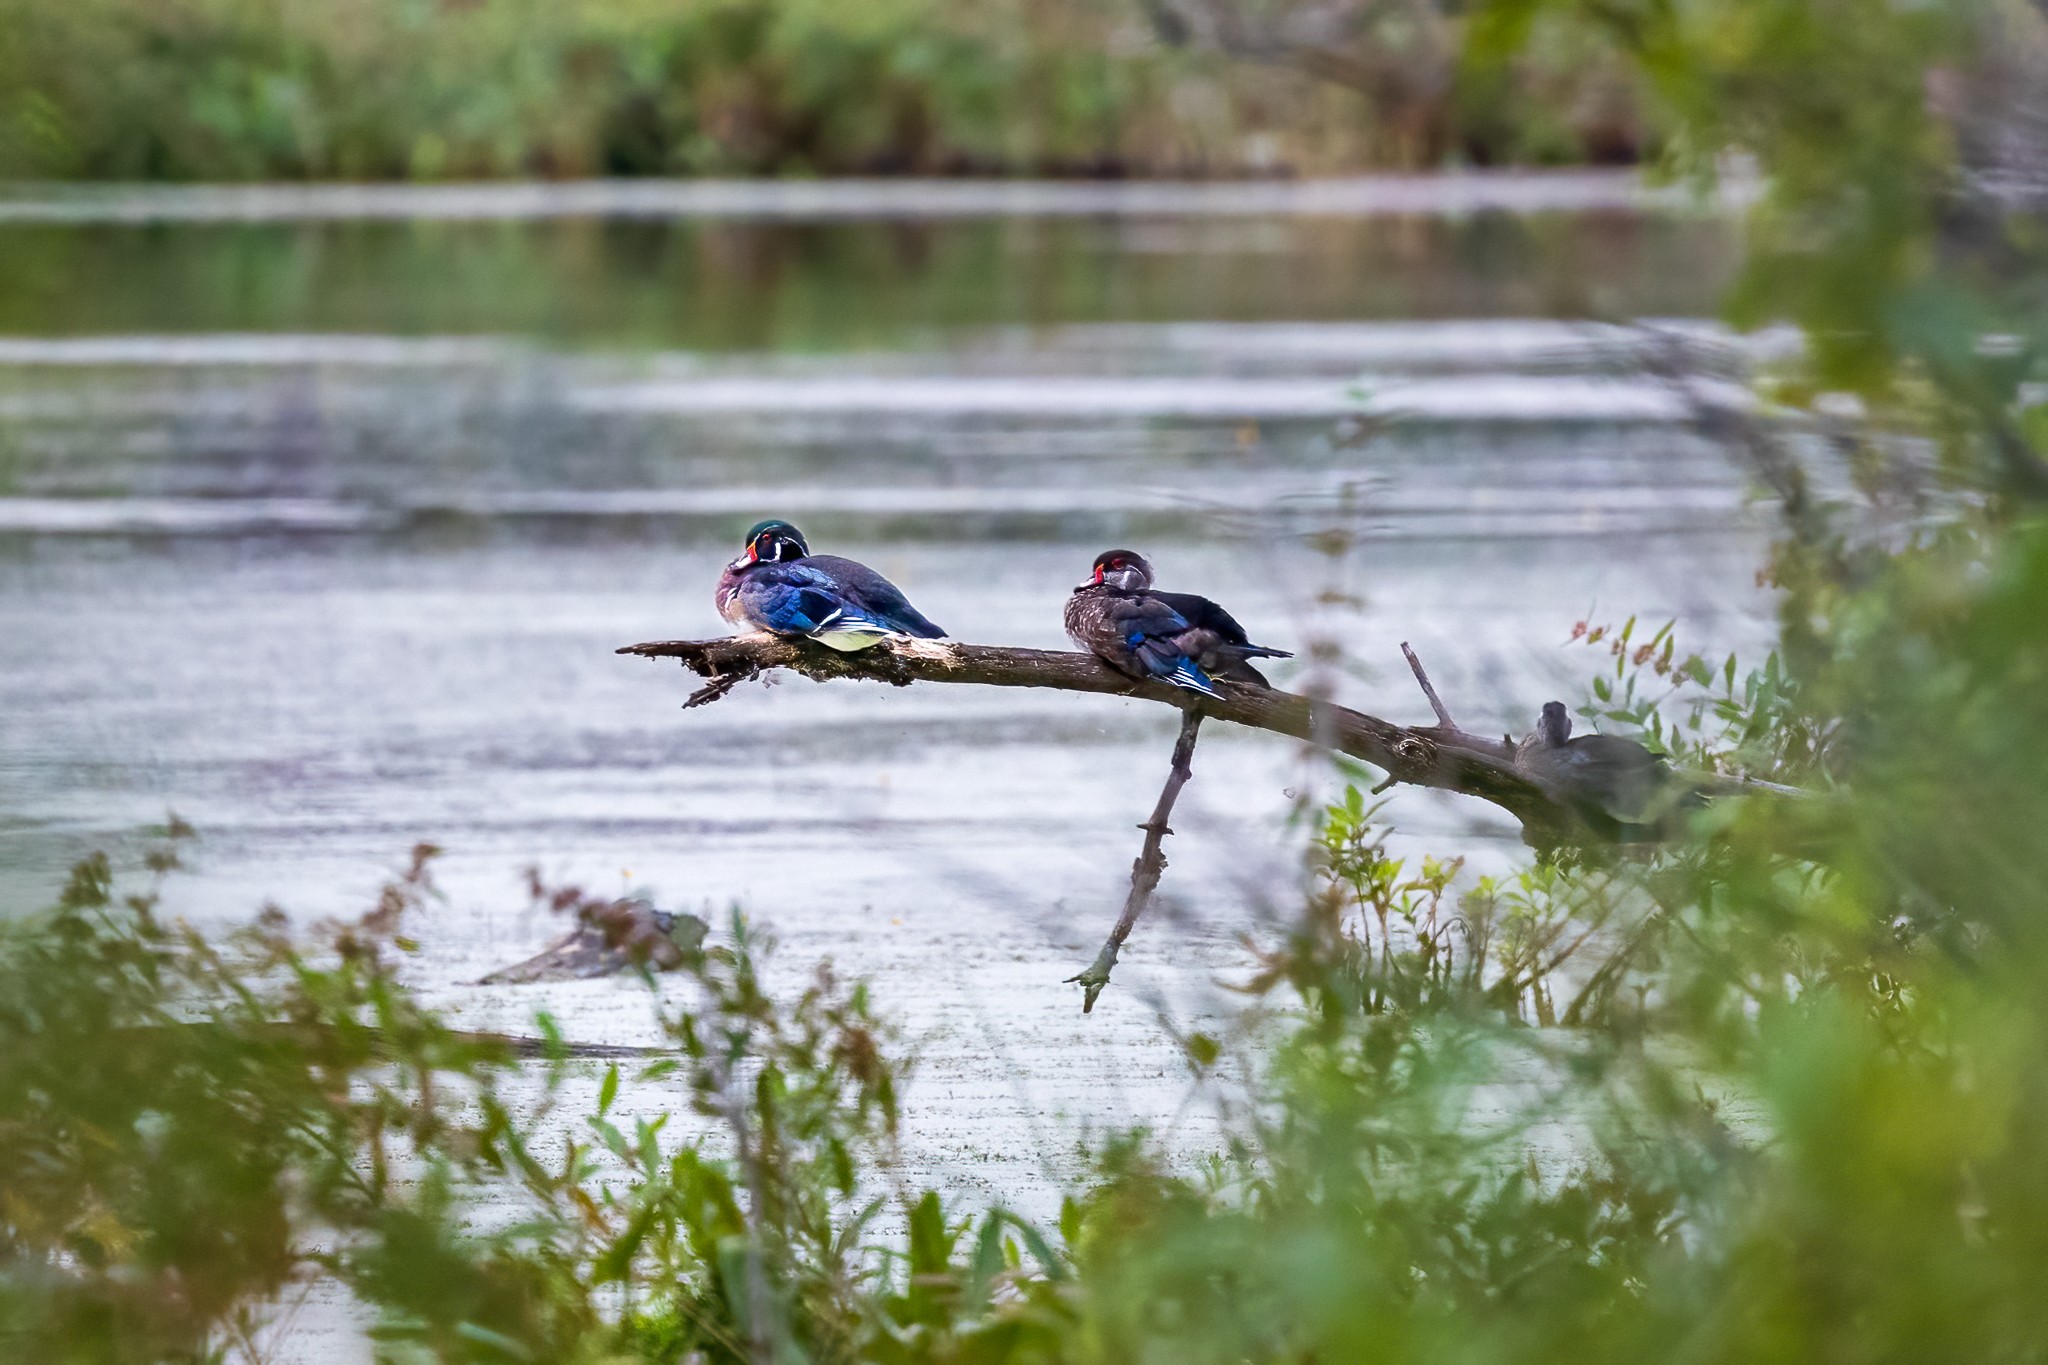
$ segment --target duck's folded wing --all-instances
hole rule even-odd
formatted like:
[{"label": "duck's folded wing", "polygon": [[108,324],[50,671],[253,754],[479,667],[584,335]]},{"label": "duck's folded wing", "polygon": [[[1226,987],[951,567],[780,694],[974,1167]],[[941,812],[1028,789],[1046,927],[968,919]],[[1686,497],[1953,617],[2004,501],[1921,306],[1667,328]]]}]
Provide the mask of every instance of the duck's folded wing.
[{"label": "duck's folded wing", "polygon": [[842,613],[844,605],[830,588],[796,575],[783,574],[774,576],[756,575],[743,582],[737,592],[751,616],[772,631],[785,634],[811,634]]},{"label": "duck's folded wing", "polygon": [[943,638],[945,631],[922,615],[893,583],[867,566],[838,556],[814,556],[799,566],[828,576],[850,609],[894,632],[927,638]]},{"label": "duck's folded wing", "polygon": [[1214,601],[1195,594],[1159,592],[1153,595],[1182,617],[1190,626],[1211,631],[1224,643],[1246,646],[1249,642],[1243,627],[1227,611]]},{"label": "duck's folded wing", "polygon": [[1654,814],[1670,772],[1665,761],[1644,746],[1621,737],[1596,734],[1577,738],[1558,752],[1562,762],[1560,775],[1577,794],[1594,800],[1616,819],[1635,820]]},{"label": "duck's folded wing", "polygon": [[1113,628],[1121,632],[1122,641],[1131,655],[1147,673],[1178,686],[1218,697],[1212,680],[1184,646],[1180,638],[1191,629],[1186,618],[1157,596],[1147,595],[1112,599],[1107,614]]},{"label": "duck's folded wing", "polygon": [[1192,594],[1161,592],[1153,594],[1183,617],[1193,628],[1207,632],[1219,646],[1240,651],[1243,657],[1293,657],[1289,652],[1252,644],[1241,624],[1225,609],[1211,599]]},{"label": "duck's folded wing", "polygon": [[1190,627],[1186,619],[1160,598],[1146,595],[1110,598],[1104,605],[1104,618],[1120,636],[1125,647],[1151,671],[1164,674],[1186,655],[1175,638]]}]

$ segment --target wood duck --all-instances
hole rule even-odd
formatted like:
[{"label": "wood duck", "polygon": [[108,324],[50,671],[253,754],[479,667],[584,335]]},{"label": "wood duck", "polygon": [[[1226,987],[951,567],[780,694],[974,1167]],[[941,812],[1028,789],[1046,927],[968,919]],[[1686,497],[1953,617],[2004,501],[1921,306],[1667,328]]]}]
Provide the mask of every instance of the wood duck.
[{"label": "wood duck", "polygon": [[811,556],[803,533],[787,522],[772,519],[758,523],[748,533],[744,552],[725,567],[716,587],[715,602],[722,616],[739,626],[812,639],[842,652],[857,651],[894,638],[943,638],[946,633],[916,610],[896,587],[875,571],[857,562],[831,555]]},{"label": "wood duck", "polygon": [[1246,661],[1253,657],[1292,658],[1289,652],[1251,644],[1242,626],[1216,603],[1198,595],[1153,591],[1154,571],[1144,556],[1129,550],[1108,550],[1095,558],[1090,579],[1074,589],[1063,614],[1066,631],[1075,642],[1121,672],[1140,679],[1154,679],[1219,699],[1215,678],[1257,686],[1269,686],[1265,678]]},{"label": "wood duck", "polygon": [[1625,825],[1656,826],[1669,818],[1677,805],[1698,805],[1698,795],[1682,787],[1664,758],[1634,740],[1598,733],[1571,738],[1572,723],[1564,703],[1553,701],[1544,705],[1538,725],[1517,747],[1515,764],[1529,774],[1551,785],[1573,801],[1602,812]]}]

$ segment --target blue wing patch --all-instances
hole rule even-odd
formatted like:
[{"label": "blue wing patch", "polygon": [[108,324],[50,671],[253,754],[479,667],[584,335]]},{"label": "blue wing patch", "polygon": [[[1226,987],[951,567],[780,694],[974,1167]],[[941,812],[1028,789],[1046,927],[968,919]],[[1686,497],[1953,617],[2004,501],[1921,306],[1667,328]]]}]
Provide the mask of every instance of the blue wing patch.
[{"label": "blue wing patch", "polygon": [[765,627],[778,633],[807,635],[818,629],[841,609],[830,594],[815,587],[762,583],[757,590],[748,592],[748,605],[756,619]]},{"label": "blue wing patch", "polygon": [[1169,611],[1149,615],[1133,623],[1126,636],[1126,642],[1132,654],[1150,674],[1174,685],[1220,699],[1222,695],[1208,676],[1177,644],[1174,637],[1189,628],[1188,622],[1178,614]]},{"label": "blue wing patch", "polygon": [[840,650],[857,650],[908,632],[852,599],[832,577],[799,563],[750,574],[738,590],[741,606],[752,623],[779,634],[806,637]]}]

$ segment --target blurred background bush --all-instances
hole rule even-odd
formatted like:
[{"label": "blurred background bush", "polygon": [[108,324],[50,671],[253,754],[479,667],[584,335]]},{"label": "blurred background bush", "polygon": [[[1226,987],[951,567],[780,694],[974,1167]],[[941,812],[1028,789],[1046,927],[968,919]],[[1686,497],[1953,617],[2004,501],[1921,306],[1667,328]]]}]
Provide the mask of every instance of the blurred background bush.
[{"label": "blurred background bush", "polygon": [[1219,8],[1074,0],[575,0],[77,0],[0,0],[0,178],[202,180],[715,174],[1174,175],[1633,159],[1656,146],[1656,132],[1624,68],[1565,26],[1551,24],[1514,60],[1468,60],[1455,7],[1418,3],[1385,14],[1360,6],[1296,7],[1287,24],[1218,23]]}]

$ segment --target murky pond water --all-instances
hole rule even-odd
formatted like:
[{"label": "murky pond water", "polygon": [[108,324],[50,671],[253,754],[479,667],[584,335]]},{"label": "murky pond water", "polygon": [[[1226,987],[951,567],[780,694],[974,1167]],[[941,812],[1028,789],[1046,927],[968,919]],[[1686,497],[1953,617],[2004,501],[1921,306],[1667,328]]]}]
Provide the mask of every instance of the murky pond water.
[{"label": "murky pond water", "polygon": [[[1522,732],[1544,699],[1575,693],[1595,662],[1562,646],[1579,617],[1679,617],[1690,644],[1751,649],[1770,633],[1753,574],[1768,527],[1726,456],[1687,431],[1683,404],[1628,366],[1630,334],[1597,321],[1703,319],[1732,264],[1732,227],[1714,216],[1602,206],[1538,213],[1159,213],[867,216],[158,220],[0,221],[0,902],[40,904],[69,860],[94,847],[127,853],[171,809],[204,834],[171,903],[194,917],[245,913],[269,899],[308,915],[359,906],[415,839],[442,844],[448,902],[422,935],[421,983],[473,1026],[521,1029],[543,1004],[587,1040],[643,1040],[645,1003],[620,983],[481,988],[468,984],[550,933],[522,904],[524,866],[605,890],[645,884],[678,909],[741,905],[778,935],[791,968],[830,955],[911,1024],[926,1057],[912,1100],[911,1177],[1035,1206],[1083,1126],[1194,1124],[1159,1013],[1199,1018],[1247,960],[1238,936],[1287,899],[1296,875],[1295,797],[1330,778],[1287,741],[1207,732],[1176,825],[1162,915],[1140,929],[1105,1003],[1084,1020],[1067,985],[1108,929],[1171,742],[1173,716],[1143,702],[958,687],[754,686],[688,714],[678,671],[613,655],[626,642],[721,632],[709,591],[741,528],[771,513],[798,519],[817,545],[872,561],[962,639],[1057,646],[1063,596],[1106,543],[1139,542],[1174,586],[1214,594],[1273,644],[1342,643],[1342,698],[1379,715],[1427,719],[1397,646],[1412,640],[1467,727]],[[1520,856],[1512,828],[1478,803],[1399,792],[1403,847],[1469,853],[1480,866]]]}]

